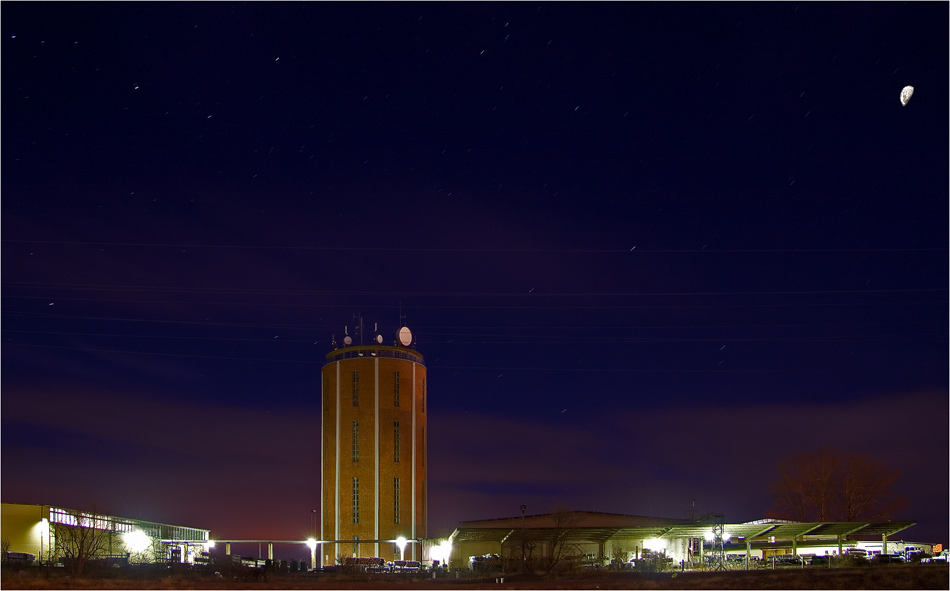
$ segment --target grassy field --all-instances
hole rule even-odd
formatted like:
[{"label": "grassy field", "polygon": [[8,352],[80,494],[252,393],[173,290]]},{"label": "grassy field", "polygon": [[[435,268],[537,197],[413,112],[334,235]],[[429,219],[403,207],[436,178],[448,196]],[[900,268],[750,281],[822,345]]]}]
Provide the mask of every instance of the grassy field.
[{"label": "grassy field", "polygon": [[114,576],[71,578],[60,572],[50,574],[34,571],[2,572],[2,589],[227,589],[459,589],[807,589],[950,589],[950,568],[944,564],[918,565],[886,565],[857,568],[822,568],[711,572],[661,573],[631,573],[601,572],[571,577],[538,577],[518,575],[505,576],[503,583],[497,578],[474,578],[462,576],[436,579],[387,575],[288,575],[250,580],[225,580],[192,573],[159,576],[125,577],[118,573]]}]

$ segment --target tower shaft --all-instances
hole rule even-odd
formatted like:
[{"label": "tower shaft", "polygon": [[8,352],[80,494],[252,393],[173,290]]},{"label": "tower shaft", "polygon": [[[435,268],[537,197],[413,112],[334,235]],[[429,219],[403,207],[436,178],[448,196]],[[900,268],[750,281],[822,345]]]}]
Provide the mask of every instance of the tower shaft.
[{"label": "tower shaft", "polygon": [[427,537],[426,460],[426,367],[420,354],[409,348],[374,345],[343,347],[328,354],[322,373],[321,439],[322,443],[321,538],[324,542],[321,554],[322,564],[334,564],[338,557],[377,557],[397,561],[401,554],[394,541],[401,536],[410,542],[405,551],[406,560],[419,560],[422,553],[421,545],[412,541]]}]

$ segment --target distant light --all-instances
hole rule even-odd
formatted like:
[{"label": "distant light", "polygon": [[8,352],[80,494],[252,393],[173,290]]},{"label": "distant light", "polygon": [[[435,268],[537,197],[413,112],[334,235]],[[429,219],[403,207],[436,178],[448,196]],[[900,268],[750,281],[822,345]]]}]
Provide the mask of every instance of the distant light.
[{"label": "distant light", "polygon": [[123,538],[127,549],[132,553],[142,552],[148,549],[152,543],[151,539],[147,534],[140,530],[135,530],[133,531],[124,533]]},{"label": "distant light", "polygon": [[657,538],[653,538],[644,541],[644,548],[654,551],[666,550],[667,545],[667,541],[663,539]]},{"label": "distant light", "polygon": [[452,549],[452,544],[451,540],[446,540],[440,543],[440,547],[442,551],[442,561],[448,564]]},{"label": "distant light", "polygon": [[315,538],[308,538],[306,541],[307,546],[312,550],[316,550],[317,542]]},{"label": "distant light", "polygon": [[715,533],[711,530],[707,531],[704,535],[704,539],[707,541],[714,541],[715,539]]},{"label": "distant light", "polygon": [[209,540],[206,544],[207,548],[210,549],[214,548],[215,547],[215,543],[213,540]]},{"label": "distant light", "polygon": [[406,545],[407,545],[407,540],[405,537],[401,536],[396,538],[395,542],[398,548],[402,551],[404,550]]}]

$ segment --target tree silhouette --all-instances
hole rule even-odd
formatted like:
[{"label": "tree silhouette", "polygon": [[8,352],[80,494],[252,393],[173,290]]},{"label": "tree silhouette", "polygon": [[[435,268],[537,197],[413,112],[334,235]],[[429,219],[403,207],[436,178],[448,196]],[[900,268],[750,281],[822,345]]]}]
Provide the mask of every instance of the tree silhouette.
[{"label": "tree silhouette", "polygon": [[838,492],[839,513],[844,521],[853,521],[861,519],[880,519],[887,518],[904,504],[904,500],[889,491],[899,478],[899,470],[891,470],[882,462],[865,454],[847,454],[843,460],[841,482]]},{"label": "tree silhouette", "polygon": [[770,490],[773,496],[773,508],[769,514],[774,517],[804,521],[851,521],[887,518],[904,503],[891,489],[898,479],[899,471],[870,456],[824,446],[816,451],[795,453],[779,461],[777,478],[771,483]]},{"label": "tree silhouette", "polygon": [[100,556],[107,549],[112,533],[112,526],[107,517],[92,513],[87,513],[79,511],[65,511],[63,515],[65,519],[54,523],[53,528],[55,535],[56,553],[64,558],[74,576],[82,575],[87,562]]},{"label": "tree silhouette", "polygon": [[559,563],[571,553],[580,553],[576,545],[567,543],[572,529],[579,523],[579,516],[564,505],[558,505],[550,516],[553,526],[549,531],[549,541],[551,553],[547,571],[551,571],[558,567]]}]

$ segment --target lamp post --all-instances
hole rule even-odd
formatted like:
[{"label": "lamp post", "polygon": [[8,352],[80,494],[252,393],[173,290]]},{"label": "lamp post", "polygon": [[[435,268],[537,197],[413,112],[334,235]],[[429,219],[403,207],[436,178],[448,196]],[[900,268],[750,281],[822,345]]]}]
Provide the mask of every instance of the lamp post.
[{"label": "lamp post", "polygon": [[404,550],[406,546],[407,542],[405,537],[400,536],[396,540],[396,545],[398,546],[400,553],[400,561],[404,560]]},{"label": "lamp post", "polygon": [[311,551],[311,570],[316,570],[316,550],[317,544],[316,539],[311,537],[305,542]]},{"label": "lamp post", "polygon": [[307,544],[311,550],[311,570],[316,570],[316,533],[317,509],[313,509],[310,514],[311,520],[310,536],[308,537]]},{"label": "lamp post", "polygon": [[522,571],[526,570],[526,551],[525,528],[525,515],[526,505],[520,505],[520,508],[522,519]]},{"label": "lamp post", "polygon": [[43,559],[44,546],[43,535],[43,526],[45,526],[48,531],[47,518],[41,518],[41,527],[39,531],[40,550],[39,557],[39,564],[43,564],[44,560]]},{"label": "lamp post", "polygon": [[439,543],[442,550],[442,559],[443,568],[448,569],[450,560],[451,553],[453,545],[451,540],[449,539]]}]

